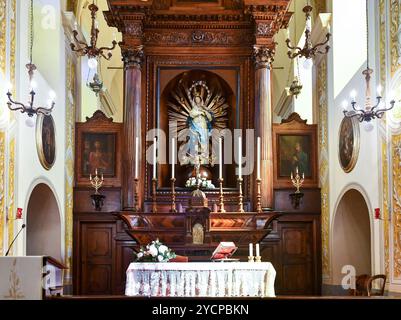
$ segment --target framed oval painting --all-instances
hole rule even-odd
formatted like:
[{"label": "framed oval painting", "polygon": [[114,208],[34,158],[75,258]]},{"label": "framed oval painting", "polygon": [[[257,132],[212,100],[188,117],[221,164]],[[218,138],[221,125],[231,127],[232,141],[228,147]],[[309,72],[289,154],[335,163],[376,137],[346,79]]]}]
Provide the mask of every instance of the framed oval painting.
[{"label": "framed oval painting", "polygon": [[339,148],[338,152],[340,164],[343,170],[347,173],[351,172],[354,168],[357,162],[359,153],[360,141],[360,131],[359,122],[356,118],[352,118],[344,117],[340,125],[339,134]]},{"label": "framed oval painting", "polygon": [[46,115],[40,114],[37,116],[36,127],[36,144],[38,156],[41,164],[46,170],[50,170],[55,162],[56,150],[55,129],[55,125],[52,115]]}]

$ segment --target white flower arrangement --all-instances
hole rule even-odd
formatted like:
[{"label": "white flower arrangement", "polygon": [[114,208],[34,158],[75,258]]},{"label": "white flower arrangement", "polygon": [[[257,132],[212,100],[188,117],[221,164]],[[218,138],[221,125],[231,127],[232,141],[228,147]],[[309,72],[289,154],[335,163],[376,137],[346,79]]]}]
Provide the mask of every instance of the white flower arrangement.
[{"label": "white flower arrangement", "polygon": [[167,262],[171,259],[175,258],[176,254],[172,251],[167,246],[162,243],[161,243],[158,238],[157,240],[153,241],[146,246],[146,248],[141,247],[139,252],[136,255],[136,262]]},{"label": "white flower arrangement", "polygon": [[202,188],[212,189],[215,188],[215,187],[211,180],[207,180],[206,178],[199,179],[201,180],[194,178],[196,177],[190,177],[186,182],[185,186],[188,187],[197,187],[199,181],[199,187]]}]

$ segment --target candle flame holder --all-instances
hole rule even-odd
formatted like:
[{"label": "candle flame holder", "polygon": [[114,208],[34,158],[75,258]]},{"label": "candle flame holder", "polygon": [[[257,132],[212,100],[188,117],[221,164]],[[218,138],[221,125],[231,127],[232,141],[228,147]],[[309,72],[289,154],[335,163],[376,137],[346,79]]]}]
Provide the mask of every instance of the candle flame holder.
[{"label": "candle flame holder", "polygon": [[244,211],[243,202],[243,193],[242,189],[243,179],[241,178],[237,178],[238,185],[239,189],[239,195],[238,197],[239,201],[238,208],[238,212],[242,213],[246,212]]},{"label": "candle flame holder", "polygon": [[259,178],[256,180],[257,184],[257,198],[256,209],[257,213],[262,213],[261,198],[261,179]]},{"label": "candle flame holder", "polygon": [[98,190],[102,187],[104,180],[103,175],[102,173],[100,177],[98,174],[98,170],[96,168],[95,172],[95,176],[93,178],[91,174],[90,174],[89,178],[91,185],[95,190],[95,193],[90,196],[92,200],[92,204],[95,210],[100,212],[104,204],[104,200],[106,196],[100,194]]},{"label": "candle flame holder", "polygon": [[176,179],[174,178],[172,178],[170,179],[171,183],[171,198],[172,196],[171,203],[171,207],[170,212],[175,213],[177,212],[176,205],[176,198],[175,187],[175,183]]},{"label": "candle flame holder", "polygon": [[152,181],[152,212],[155,213],[157,212],[157,202],[156,193],[157,179],[155,178],[153,178]]},{"label": "candle flame holder", "polygon": [[304,182],[304,174],[302,175],[302,179],[300,175],[299,174],[298,169],[297,167],[295,178],[292,173],[291,171],[291,180],[293,185],[296,189],[297,190],[293,193],[288,196],[290,196],[292,205],[294,209],[298,209],[301,203],[302,197],[303,199],[304,194],[300,192],[300,188],[301,188]]},{"label": "candle flame holder", "polygon": [[140,179],[136,178],[134,180],[134,210],[135,212],[139,212],[140,211],[139,200],[138,190],[139,184],[139,180]]},{"label": "candle flame holder", "polygon": [[223,178],[219,178],[219,207],[218,212],[223,213],[227,212],[226,211],[224,207],[224,202],[223,185],[224,180]]}]

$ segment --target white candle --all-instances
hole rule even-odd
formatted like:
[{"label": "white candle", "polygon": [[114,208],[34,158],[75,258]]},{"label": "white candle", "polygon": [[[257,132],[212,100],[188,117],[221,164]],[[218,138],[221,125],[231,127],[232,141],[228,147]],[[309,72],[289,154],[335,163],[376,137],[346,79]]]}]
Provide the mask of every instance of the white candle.
[{"label": "white candle", "polygon": [[156,151],[157,149],[157,140],[158,139],[154,138],[154,142],[153,157],[153,179],[156,179],[156,175],[157,159]]},{"label": "white candle", "polygon": [[175,139],[173,138],[171,142],[171,155],[172,169],[172,173],[171,178],[175,178]]},{"label": "white candle", "polygon": [[223,162],[222,145],[222,139],[220,136],[219,141],[219,179],[223,179],[223,175],[222,171],[223,167]]},{"label": "white candle", "polygon": [[261,139],[259,136],[257,139],[257,179],[260,179],[260,168],[261,152]]},{"label": "white candle", "polygon": [[251,242],[249,245],[249,256],[253,256],[253,245]]},{"label": "white candle", "polygon": [[257,243],[256,246],[256,256],[259,257],[260,255],[260,250],[259,243]]},{"label": "white candle", "polygon": [[238,178],[242,178],[242,138],[240,135],[238,138]]},{"label": "white candle", "polygon": [[135,179],[139,178],[138,177],[139,165],[139,137],[136,137],[135,142]]}]

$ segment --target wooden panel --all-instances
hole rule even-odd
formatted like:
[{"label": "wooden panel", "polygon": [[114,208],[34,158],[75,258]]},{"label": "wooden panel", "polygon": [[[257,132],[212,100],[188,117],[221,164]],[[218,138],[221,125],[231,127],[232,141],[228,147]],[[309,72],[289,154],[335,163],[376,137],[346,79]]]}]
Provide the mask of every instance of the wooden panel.
[{"label": "wooden panel", "polygon": [[113,294],[125,294],[126,275],[126,271],[129,265],[134,259],[134,248],[137,247],[135,241],[118,241],[116,247],[116,275],[115,284],[113,290]]},{"label": "wooden panel", "polygon": [[114,267],[114,239],[116,231],[115,224],[105,223],[84,222],[80,226],[80,232],[82,241],[80,250],[81,254],[80,259],[81,264],[80,265],[82,277],[81,282],[81,294],[112,294]]}]

